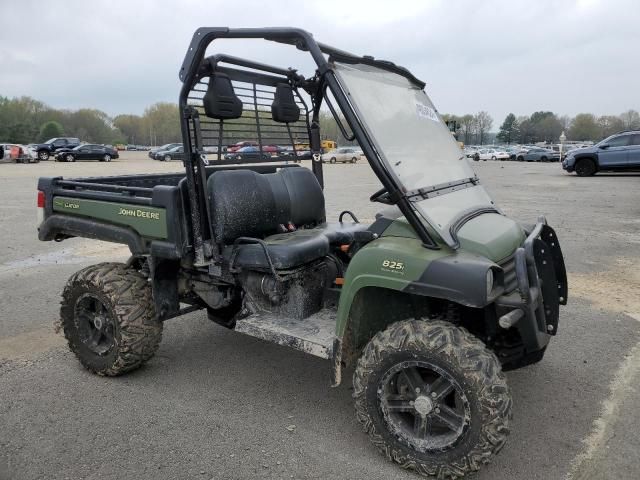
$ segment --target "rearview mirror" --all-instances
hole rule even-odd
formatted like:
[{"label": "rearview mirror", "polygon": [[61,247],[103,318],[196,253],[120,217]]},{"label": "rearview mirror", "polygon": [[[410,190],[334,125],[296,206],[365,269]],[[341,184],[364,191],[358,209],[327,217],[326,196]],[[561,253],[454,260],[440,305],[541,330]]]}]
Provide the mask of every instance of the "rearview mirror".
[{"label": "rearview mirror", "polygon": [[600,150],[601,149],[605,149],[609,148],[609,144],[601,144],[603,145],[599,145]]}]

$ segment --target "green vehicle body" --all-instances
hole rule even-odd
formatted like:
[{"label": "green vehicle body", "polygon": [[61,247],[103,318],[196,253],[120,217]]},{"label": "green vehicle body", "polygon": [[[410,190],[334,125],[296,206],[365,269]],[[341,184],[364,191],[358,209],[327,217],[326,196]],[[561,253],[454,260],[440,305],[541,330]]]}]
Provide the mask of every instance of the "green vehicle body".
[{"label": "green vehicle body", "polygon": [[123,204],[104,201],[57,196],[53,201],[53,211],[70,215],[92,218],[92,219],[118,225],[130,227],[142,237],[146,239],[165,239],[167,235],[167,222],[165,209],[124,203]]},{"label": "green vehicle body", "polygon": [[[384,289],[409,295],[419,295],[446,300],[454,299],[462,303],[471,301],[466,292],[454,297],[453,292],[442,289],[430,288],[428,292],[421,288],[422,280],[430,278],[429,266],[435,261],[449,259],[460,267],[450,273],[459,280],[468,275],[467,261],[469,257],[481,257],[497,265],[512,255],[525,239],[525,232],[520,225],[507,217],[497,214],[485,214],[471,220],[457,233],[461,247],[455,251],[439,241],[439,249],[426,249],[406,219],[400,218],[393,221],[378,238],[365,246],[352,258],[345,276],[336,319],[336,336],[342,343],[347,336],[352,343],[348,349],[360,350],[373,335],[404,315],[412,315],[400,304],[406,301],[406,297],[385,297],[390,301],[380,304],[382,311],[367,312],[366,318],[354,303],[360,305],[375,302]],[[491,302],[487,301],[480,304],[469,304],[473,307],[482,308]],[[433,281],[437,283],[440,279],[434,276]],[[360,303],[355,301],[360,294]]]},{"label": "green vehicle body", "polygon": [[[442,243],[439,250],[425,249],[414,231],[404,219],[395,220],[378,239],[371,242],[361,249],[350,262],[346,275],[338,309],[336,331],[337,337],[343,337],[346,329],[354,297],[362,289],[368,287],[382,288],[404,292],[423,276],[432,262],[443,257],[462,258],[467,254],[481,255],[496,263],[512,255],[515,250],[524,240],[524,232],[519,225],[506,217],[494,213],[478,217],[467,223],[459,235],[462,247],[454,251]],[[460,276],[465,275],[464,265],[461,265]]]},{"label": "green vehicle body", "polygon": [[[368,287],[403,292],[407,292],[428,270],[429,265],[435,260],[447,257],[464,259],[466,254],[478,255],[497,263],[511,255],[524,239],[524,232],[518,224],[504,216],[497,214],[486,214],[475,218],[466,223],[458,234],[462,247],[456,251],[439,241],[439,250],[425,249],[415,232],[404,218],[395,219],[377,239],[364,246],[351,260],[344,279],[336,320],[336,335],[340,340],[344,337],[349,321],[353,303],[357,294]],[[53,201],[53,212],[89,218],[97,221],[129,227],[146,240],[163,239],[167,238],[167,222],[165,209],[131,204],[56,196]],[[377,322],[374,329],[363,319],[356,319],[354,335],[359,345],[367,342],[370,332],[384,328],[388,322]],[[462,262],[459,275],[464,277],[466,266]],[[447,299],[445,292],[440,298]]]}]

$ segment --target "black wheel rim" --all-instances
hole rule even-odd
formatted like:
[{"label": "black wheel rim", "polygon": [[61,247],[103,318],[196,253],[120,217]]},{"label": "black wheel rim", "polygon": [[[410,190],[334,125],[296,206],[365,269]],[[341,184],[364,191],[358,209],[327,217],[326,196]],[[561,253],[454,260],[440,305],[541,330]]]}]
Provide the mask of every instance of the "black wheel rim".
[{"label": "black wheel rim", "polygon": [[102,356],[107,354],[113,348],[115,338],[114,325],[108,312],[102,300],[93,294],[87,293],[78,298],[75,307],[75,322],[78,333],[79,339],[89,350],[95,354]]},{"label": "black wheel rim", "polygon": [[578,165],[576,166],[576,170],[578,174],[583,175],[587,175],[591,172],[591,168],[590,164],[584,161],[581,162],[578,162]]},{"label": "black wheel rim", "polygon": [[408,361],[396,365],[387,371],[381,379],[378,388],[378,401],[387,426],[392,434],[399,440],[411,448],[420,452],[441,452],[455,447],[464,437],[469,427],[471,419],[470,403],[462,388],[452,375],[442,368],[425,361]]}]

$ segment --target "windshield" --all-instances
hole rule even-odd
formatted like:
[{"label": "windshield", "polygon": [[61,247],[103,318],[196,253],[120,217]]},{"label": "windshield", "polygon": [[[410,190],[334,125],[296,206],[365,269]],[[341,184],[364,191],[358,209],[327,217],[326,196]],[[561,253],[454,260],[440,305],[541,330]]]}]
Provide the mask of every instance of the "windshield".
[{"label": "windshield", "polygon": [[403,76],[368,65],[334,63],[334,69],[337,76],[385,166],[396,176],[404,191],[410,194],[423,193],[412,197],[416,212],[439,233],[443,240],[451,246],[456,247],[457,243],[450,233],[450,228],[462,215],[481,208],[494,207],[492,200],[482,186],[478,185],[475,174],[455,139],[440,117],[427,94]]}]

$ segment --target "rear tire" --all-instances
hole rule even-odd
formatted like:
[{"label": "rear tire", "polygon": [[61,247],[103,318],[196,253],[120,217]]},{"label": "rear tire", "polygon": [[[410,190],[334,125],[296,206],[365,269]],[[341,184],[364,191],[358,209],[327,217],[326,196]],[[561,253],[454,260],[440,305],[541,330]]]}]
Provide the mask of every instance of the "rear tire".
[{"label": "rear tire", "polygon": [[110,162],[111,160],[111,156],[109,154],[105,154],[105,157],[104,155],[103,159],[105,162]]},{"label": "rear tire", "polygon": [[389,459],[422,475],[435,476],[439,479],[453,479],[478,470],[492,458],[503,446],[509,433],[512,399],[498,359],[483,343],[464,329],[443,321],[408,320],[397,322],[375,335],[365,348],[357,364],[353,379],[356,415],[373,444]]},{"label": "rear tire", "polygon": [[357,162],[357,158],[356,157],[352,157],[350,161],[353,165],[354,164]]},{"label": "rear tire", "polygon": [[493,161],[497,160],[497,157],[496,156],[492,156],[491,158]]},{"label": "rear tire", "polygon": [[331,164],[335,164],[337,160],[335,159],[337,158],[334,157],[330,158],[330,162]]},{"label": "rear tire", "polygon": [[520,162],[524,161],[524,157],[522,156],[518,156],[517,159],[517,161],[521,161]]},{"label": "rear tire", "polygon": [[546,156],[542,156],[540,159],[541,162],[548,162],[548,158]]},{"label": "rear tire", "polygon": [[578,176],[583,177],[591,176],[595,174],[597,169],[595,163],[592,159],[584,158],[585,159],[580,159],[576,162],[575,167],[575,171]]},{"label": "rear tire", "polygon": [[160,344],[163,324],[156,319],[150,286],[146,278],[138,272],[119,263],[103,263],[80,270],[72,276],[65,287],[62,298],[60,314],[62,327],[70,349],[85,368],[96,374],[106,376],[117,376],[138,368],[155,354]]}]

